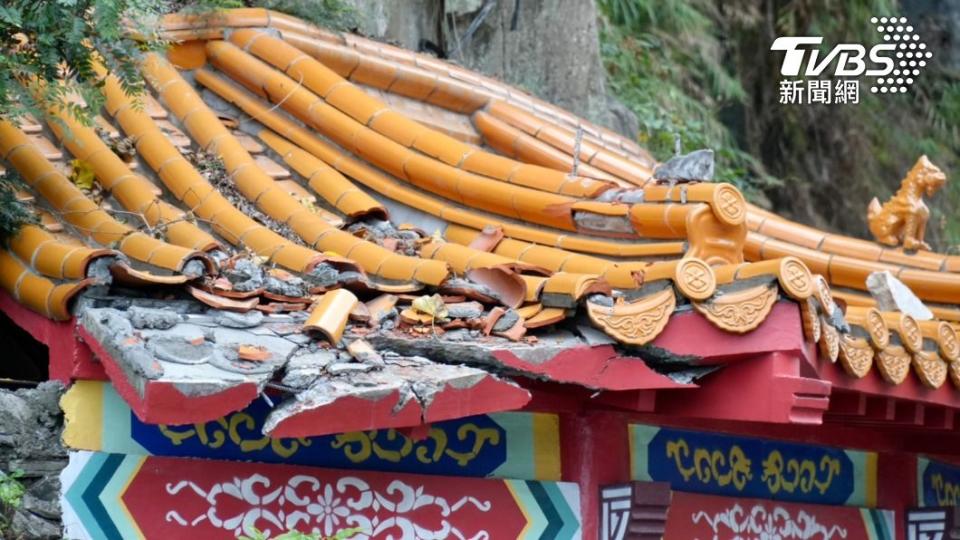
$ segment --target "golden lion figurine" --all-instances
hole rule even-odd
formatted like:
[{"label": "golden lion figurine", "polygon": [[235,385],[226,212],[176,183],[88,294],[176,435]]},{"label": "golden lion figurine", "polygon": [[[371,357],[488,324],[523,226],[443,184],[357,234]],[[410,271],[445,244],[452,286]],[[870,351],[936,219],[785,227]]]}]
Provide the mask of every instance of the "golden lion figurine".
[{"label": "golden lion figurine", "polygon": [[929,210],[923,200],[923,196],[932,197],[946,182],[946,175],[924,155],[920,158],[902,181],[900,189],[886,202],[881,205],[876,197],[868,205],[868,217],[869,230],[878,242],[890,246],[902,246],[905,250],[932,249],[924,240],[926,227],[929,217]]}]

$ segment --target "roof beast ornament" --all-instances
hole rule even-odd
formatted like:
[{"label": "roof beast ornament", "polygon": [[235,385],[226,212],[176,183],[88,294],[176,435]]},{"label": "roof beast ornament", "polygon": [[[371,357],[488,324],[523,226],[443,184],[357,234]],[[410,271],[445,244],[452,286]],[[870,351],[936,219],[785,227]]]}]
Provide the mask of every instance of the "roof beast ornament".
[{"label": "roof beast ornament", "polygon": [[868,205],[868,224],[871,233],[879,243],[895,247],[900,246],[907,250],[925,249],[930,251],[930,247],[924,240],[926,227],[929,217],[929,210],[923,200],[923,196],[931,197],[946,184],[946,175],[924,155],[920,157],[902,181],[900,189],[886,202],[881,205],[876,197]]}]

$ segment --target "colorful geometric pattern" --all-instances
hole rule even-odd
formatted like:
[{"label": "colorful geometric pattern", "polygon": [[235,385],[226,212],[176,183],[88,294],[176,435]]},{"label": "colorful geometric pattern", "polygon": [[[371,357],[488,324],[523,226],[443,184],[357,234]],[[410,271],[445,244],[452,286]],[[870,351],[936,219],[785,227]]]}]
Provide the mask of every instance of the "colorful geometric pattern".
[{"label": "colorful geometric pattern", "polygon": [[397,430],[391,429],[294,439],[273,439],[260,433],[264,420],[271,409],[265,400],[257,400],[245,409],[211,422],[176,426],[146,424],[138,419],[110,383],[96,381],[77,381],[61,400],[68,420],[63,439],[72,449],[140,455],[207,458],[425,474],[541,480],[558,480],[560,476],[559,423],[557,415],[545,413],[502,413],[476,416],[432,424],[426,438],[415,441]]},{"label": "colorful geometric pattern", "polygon": [[763,439],[631,424],[629,438],[631,446],[631,475],[633,480],[668,482],[673,489],[720,495],[768,498],[787,501],[873,507],[876,502],[876,453]]},{"label": "colorful geometric pattern", "polygon": [[579,487],[571,483],[480,479],[324,469],[295,466],[83,452],[71,452],[69,465],[61,475],[65,531],[68,538],[101,540],[195,538],[211,540],[230,539],[259,530],[272,536],[289,530],[333,534],[342,529],[358,527],[365,532],[356,538],[481,538],[580,539]]}]

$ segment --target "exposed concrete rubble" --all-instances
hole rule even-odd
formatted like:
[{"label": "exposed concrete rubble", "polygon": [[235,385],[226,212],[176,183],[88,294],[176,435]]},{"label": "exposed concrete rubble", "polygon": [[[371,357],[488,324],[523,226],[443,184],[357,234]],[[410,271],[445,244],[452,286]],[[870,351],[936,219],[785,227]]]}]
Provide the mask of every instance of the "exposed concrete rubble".
[{"label": "exposed concrete rubble", "polygon": [[58,400],[64,388],[57,382],[46,382],[33,389],[25,389],[14,391],[0,390],[0,472],[23,475],[17,480],[26,488],[20,505],[17,509],[4,509],[10,512],[6,517],[9,524],[8,538],[29,539],[62,539],[59,497],[60,486],[59,472],[67,463],[67,454],[59,439],[64,424]]},{"label": "exposed concrete rubble", "polygon": [[[342,407],[353,409],[349,404],[358,399],[383,404],[379,407],[373,406],[374,414],[378,416],[377,427],[403,427],[470,414],[471,406],[479,405],[488,410],[492,407],[507,410],[523,404],[529,399],[529,393],[514,384],[500,380],[485,371],[460,365],[441,365],[420,357],[405,357],[390,352],[382,354],[382,364],[378,366],[365,362],[343,363],[341,355],[323,355],[318,359],[329,362],[322,368],[315,366],[308,368],[317,372],[312,384],[275,408],[265,421],[264,433],[287,437],[341,432],[343,426]],[[492,380],[494,389],[490,395],[473,394],[467,402],[447,403],[439,397],[448,391],[470,390]],[[288,375],[284,382],[295,382]],[[456,411],[453,415],[450,409],[452,405]]]},{"label": "exposed concrete rubble", "polygon": [[[488,333],[506,333],[523,322],[517,311],[494,308],[487,313],[483,304],[462,297],[378,295],[367,303],[353,302],[366,308],[366,320],[353,323],[346,338],[335,342],[307,334],[306,311],[282,314],[251,310],[240,312],[218,309],[167,309],[135,304],[109,308],[109,300],[89,301],[79,319],[81,336],[88,341],[120,392],[142,419],[162,423],[190,422],[208,420],[240,408],[270,385],[293,394],[276,409],[266,431],[276,430],[284,436],[327,433],[372,427],[368,413],[350,416],[336,410],[355,399],[370,401],[386,425],[411,426],[449,416],[442,412],[453,406],[459,416],[519,407],[529,398],[525,390],[486,371],[462,365],[469,358],[455,359],[445,366],[415,354],[398,355],[363,338],[366,333],[397,327],[397,303],[402,301],[406,311],[430,311],[429,323],[443,333],[437,324],[468,323],[480,337],[482,325],[489,323]],[[429,321],[416,321],[415,326],[404,323],[404,332],[413,332],[424,345],[430,338],[416,328]],[[352,314],[352,309],[336,301],[330,315]],[[199,400],[207,405],[200,407],[184,406],[184,400]],[[480,399],[494,389],[502,398]],[[314,420],[302,426],[301,414]],[[325,294],[350,295],[345,289]],[[469,391],[470,398],[453,397]],[[245,272],[244,280],[256,272]]]},{"label": "exposed concrete rubble", "polygon": [[368,219],[352,224],[345,229],[358,237],[365,239],[402,254],[410,256],[417,256],[421,245],[430,240],[430,238],[414,229],[400,229],[394,226],[391,222],[377,219]]}]

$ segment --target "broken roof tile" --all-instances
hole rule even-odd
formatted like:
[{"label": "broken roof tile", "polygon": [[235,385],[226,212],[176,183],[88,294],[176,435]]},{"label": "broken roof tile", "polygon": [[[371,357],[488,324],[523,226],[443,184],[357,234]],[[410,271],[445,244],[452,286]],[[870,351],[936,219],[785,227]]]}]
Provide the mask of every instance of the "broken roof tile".
[{"label": "broken roof tile", "polygon": [[337,289],[325,293],[315,305],[304,325],[304,329],[322,332],[330,342],[334,344],[339,343],[350,314],[358,302],[357,296],[345,289]]}]

